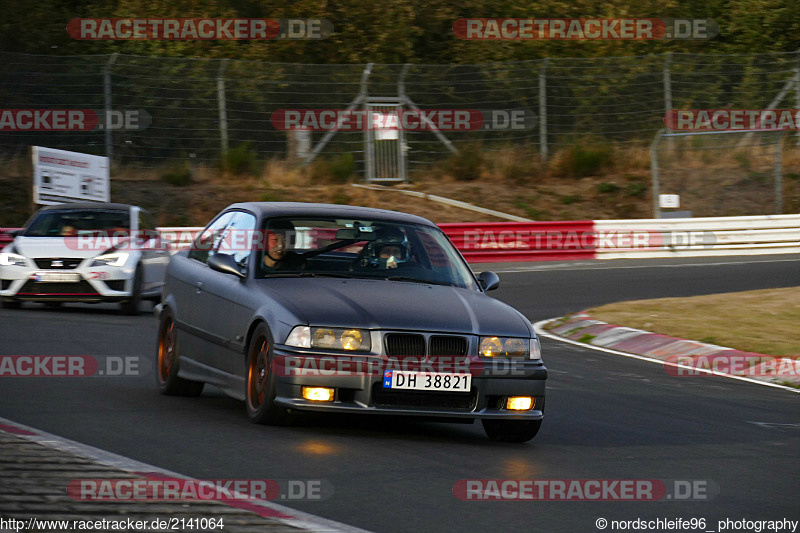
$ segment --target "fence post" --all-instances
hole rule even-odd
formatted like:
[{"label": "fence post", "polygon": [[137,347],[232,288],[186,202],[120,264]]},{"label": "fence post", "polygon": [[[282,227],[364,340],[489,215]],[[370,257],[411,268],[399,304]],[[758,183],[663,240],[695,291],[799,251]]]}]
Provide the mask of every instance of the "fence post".
[{"label": "fence post", "polygon": [[218,103],[219,117],[220,137],[222,157],[229,151],[227,120],[224,75],[228,59],[222,59],[217,76],[217,81]]},{"label": "fence post", "polygon": [[109,166],[111,165],[113,153],[112,117],[112,89],[111,70],[119,54],[120,53],[113,53],[106,64],[103,71],[104,77],[104,96],[105,118],[104,132],[105,134],[105,154],[109,161]]},{"label": "fence post", "polygon": [[[665,59],[663,65],[663,69],[662,73],[663,77],[664,102],[665,110],[665,116],[672,110],[673,106],[672,94],[671,75],[672,52],[667,52],[665,55]],[[668,142],[671,149],[673,146],[673,139],[669,138]]]},{"label": "fence post", "polygon": [[[800,48],[796,52],[797,56],[796,58],[794,70],[795,90],[795,109],[800,109]],[[795,134],[797,141],[797,145],[800,146],[800,132]]]},{"label": "fence post", "polygon": [[549,59],[545,57],[539,71],[539,117],[540,155],[543,166],[547,164],[548,154],[547,123],[547,109],[546,86],[546,71]]},{"label": "fence post", "polygon": [[783,214],[782,174],[782,159],[783,137],[786,130],[781,130],[779,135],[775,144],[775,166],[774,170],[775,192],[775,206],[776,214]]},{"label": "fence post", "polygon": [[363,132],[363,136],[365,147],[364,162],[365,160],[365,181],[370,182],[374,180],[375,174],[375,164],[374,157],[375,155],[373,139],[371,135],[372,119],[372,110],[368,102],[369,79],[374,63],[369,63],[362,74],[360,85],[360,95],[363,99],[365,109],[367,113],[366,120],[366,126]]},{"label": "fence post", "polygon": [[660,193],[660,188],[658,170],[658,158],[657,151],[662,135],[665,133],[666,129],[659,130],[651,144],[650,150],[651,162],[652,187],[653,203],[653,218],[660,219],[660,203],[659,199]]},{"label": "fence post", "polygon": [[[398,161],[399,169],[403,182],[407,182],[407,152],[408,148],[406,141],[405,131],[399,131]],[[403,106],[406,98],[405,87],[405,79],[411,64],[405,63],[402,69],[398,81],[398,95],[399,107]]]}]

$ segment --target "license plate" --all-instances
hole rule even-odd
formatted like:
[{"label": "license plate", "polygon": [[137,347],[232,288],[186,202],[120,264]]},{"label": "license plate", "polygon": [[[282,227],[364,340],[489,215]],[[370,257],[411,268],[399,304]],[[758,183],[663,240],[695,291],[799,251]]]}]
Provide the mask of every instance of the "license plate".
[{"label": "license plate", "polygon": [[436,391],[470,392],[472,374],[402,371],[393,370],[384,372],[383,387],[389,389]]},{"label": "license plate", "polygon": [[76,273],[62,272],[37,272],[30,278],[34,281],[41,282],[79,282],[81,279],[80,274]]}]

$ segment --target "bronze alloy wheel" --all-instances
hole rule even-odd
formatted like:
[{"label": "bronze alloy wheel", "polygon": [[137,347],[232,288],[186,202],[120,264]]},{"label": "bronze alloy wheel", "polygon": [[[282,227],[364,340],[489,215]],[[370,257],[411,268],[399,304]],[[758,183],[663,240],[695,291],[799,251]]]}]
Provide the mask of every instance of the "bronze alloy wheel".
[{"label": "bronze alloy wheel", "polygon": [[161,382],[165,382],[169,378],[175,359],[175,330],[174,321],[170,318],[166,318],[159,340],[158,351],[158,368],[159,378]]},{"label": "bronze alloy wheel", "polygon": [[248,401],[252,410],[256,411],[260,408],[264,401],[266,393],[269,374],[269,342],[266,336],[261,333],[253,344],[253,353],[251,354],[248,372]]},{"label": "bronze alloy wheel", "polygon": [[293,417],[286,408],[276,404],[277,388],[276,374],[270,370],[272,344],[270,332],[265,324],[260,324],[253,333],[247,354],[246,371],[246,408],[248,416],[252,422],[260,424],[281,425],[292,424]]},{"label": "bronze alloy wheel", "polygon": [[202,393],[204,382],[189,380],[178,376],[180,364],[178,333],[172,312],[166,312],[163,317],[159,329],[155,367],[156,380],[160,392],[165,395],[186,396],[196,396]]}]

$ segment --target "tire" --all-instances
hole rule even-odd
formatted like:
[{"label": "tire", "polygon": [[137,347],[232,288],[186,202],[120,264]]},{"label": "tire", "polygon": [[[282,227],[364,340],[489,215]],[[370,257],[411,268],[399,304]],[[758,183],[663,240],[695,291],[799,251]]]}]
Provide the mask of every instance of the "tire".
[{"label": "tire", "polygon": [[204,386],[203,382],[193,381],[178,377],[179,363],[179,349],[177,332],[172,314],[165,310],[159,328],[155,366],[155,374],[159,392],[164,395],[177,396],[197,396],[201,394]]},{"label": "tire", "polygon": [[541,420],[525,421],[484,419],[482,421],[485,432],[490,439],[503,442],[514,442],[519,443],[526,442],[534,438],[539,430],[542,422]]},{"label": "tire", "polygon": [[5,299],[0,299],[1,304],[2,302],[2,307],[8,309],[19,309],[21,306],[21,302],[17,300]]},{"label": "tire", "polygon": [[272,359],[271,355],[272,337],[267,327],[262,323],[255,330],[248,345],[246,364],[245,401],[248,418],[254,423],[258,424],[281,425],[290,425],[295,418],[286,409],[273,403],[276,396],[276,378],[274,372],[270,371]]},{"label": "tire", "polygon": [[138,315],[141,301],[141,296],[143,272],[141,266],[142,265],[137,265],[134,275],[134,280],[131,297],[128,299],[120,303],[120,310],[121,314],[131,316]]}]

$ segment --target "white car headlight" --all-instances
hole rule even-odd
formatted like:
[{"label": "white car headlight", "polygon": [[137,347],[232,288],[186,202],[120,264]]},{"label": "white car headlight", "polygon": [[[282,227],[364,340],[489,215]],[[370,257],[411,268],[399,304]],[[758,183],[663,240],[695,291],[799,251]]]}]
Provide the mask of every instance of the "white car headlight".
[{"label": "white car headlight", "polygon": [[0,266],[27,266],[27,259],[23,256],[13,253],[0,253]]},{"label": "white car headlight", "polygon": [[541,344],[538,337],[530,339],[530,360],[536,360],[541,361]]},{"label": "white car headlight", "polygon": [[311,348],[310,326],[296,326],[290,333],[285,342],[286,345],[303,348]]},{"label": "white car headlight", "polygon": [[116,252],[114,253],[104,254],[95,257],[90,265],[91,267],[102,266],[110,266],[119,267],[125,264],[130,254],[123,252]]}]

